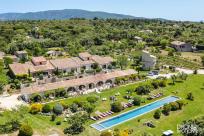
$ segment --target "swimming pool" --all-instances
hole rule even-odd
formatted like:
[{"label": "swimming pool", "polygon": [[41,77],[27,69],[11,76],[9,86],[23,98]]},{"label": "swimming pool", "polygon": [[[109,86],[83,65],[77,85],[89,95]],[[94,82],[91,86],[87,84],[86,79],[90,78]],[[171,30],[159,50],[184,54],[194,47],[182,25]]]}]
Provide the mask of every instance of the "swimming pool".
[{"label": "swimming pool", "polygon": [[102,131],[117,125],[127,121],[131,119],[135,118],[142,115],[159,108],[163,106],[165,104],[167,104],[171,102],[174,102],[180,99],[179,97],[173,96],[169,96],[164,98],[151,103],[138,108],[132,110],[119,115],[113,117],[97,123],[91,125],[91,127],[92,127],[98,130],[98,131]]}]

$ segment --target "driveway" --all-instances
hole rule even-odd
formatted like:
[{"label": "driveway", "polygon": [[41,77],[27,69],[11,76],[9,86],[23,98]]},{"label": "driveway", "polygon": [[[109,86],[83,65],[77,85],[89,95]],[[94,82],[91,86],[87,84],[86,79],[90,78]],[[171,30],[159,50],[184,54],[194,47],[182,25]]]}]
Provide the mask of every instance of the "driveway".
[{"label": "driveway", "polygon": [[[172,75],[175,75],[179,73],[170,73],[166,74],[162,74],[150,76],[146,76],[151,79],[155,79],[159,77],[162,77],[171,78]],[[179,72],[183,72],[187,74],[193,74],[194,72],[194,70],[182,68],[177,68],[175,69]],[[197,69],[198,74],[204,74],[204,70],[202,69],[198,70]]]},{"label": "driveway", "polygon": [[170,73],[166,74],[162,74],[150,76],[146,76],[151,79],[155,79],[159,77],[162,77],[171,78],[172,75],[176,75],[178,73]]},{"label": "driveway", "polygon": [[176,68],[177,71],[186,73],[187,74],[193,74],[194,70],[187,69],[183,68]]},{"label": "driveway", "polygon": [[[187,74],[193,74],[194,70],[182,68],[176,68],[176,70],[180,71],[178,72],[183,72]],[[204,74],[204,69],[201,69],[197,70],[197,73],[200,74]]]},{"label": "driveway", "polygon": [[21,105],[25,105],[27,104],[22,101],[20,101],[17,99],[20,94],[16,94],[9,96],[8,94],[7,96],[5,95],[0,96],[0,108],[5,109],[9,109],[16,108],[16,107]]}]

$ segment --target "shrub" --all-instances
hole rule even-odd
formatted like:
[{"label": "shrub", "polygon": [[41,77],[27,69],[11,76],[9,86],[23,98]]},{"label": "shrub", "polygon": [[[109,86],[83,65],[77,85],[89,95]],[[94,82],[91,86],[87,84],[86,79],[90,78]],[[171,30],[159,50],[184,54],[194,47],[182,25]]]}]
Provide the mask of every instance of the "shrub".
[{"label": "shrub", "polygon": [[29,125],[25,124],[24,124],[20,127],[18,136],[32,136],[33,134],[33,130]]},{"label": "shrub", "polygon": [[140,86],[139,86],[134,90],[138,93],[136,94],[142,95],[146,95],[150,93],[150,86],[148,85],[142,85]]},{"label": "shrub", "polygon": [[68,119],[68,124],[69,122],[70,126],[64,129],[64,134],[72,135],[76,135],[79,134],[85,130],[84,123],[85,125],[85,121],[86,123],[88,119],[88,115],[83,113],[84,114],[80,113],[78,113],[72,116]]},{"label": "shrub", "polygon": [[95,107],[95,105],[88,103],[87,103],[83,105],[83,109],[89,114],[90,114],[94,111]]},{"label": "shrub", "polygon": [[37,94],[33,94],[30,96],[30,100],[33,102],[40,102],[42,99],[41,95]]},{"label": "shrub", "polygon": [[61,101],[60,104],[64,107],[62,108],[67,109],[68,107],[68,106],[65,102]]},{"label": "shrub", "polygon": [[82,107],[84,102],[82,101],[81,101],[76,100],[72,102],[78,106],[78,107]]},{"label": "shrub", "polygon": [[66,91],[62,88],[58,89],[56,89],[55,92],[55,96],[58,97],[64,97],[66,95]]},{"label": "shrub", "polygon": [[179,73],[179,75],[178,75],[181,80],[186,80],[188,76],[186,73],[182,72],[183,73]]},{"label": "shrub", "polygon": [[151,83],[154,89],[158,89],[159,88],[159,84],[158,81],[154,80],[155,81],[151,81],[153,82]]},{"label": "shrub", "polygon": [[169,104],[171,105],[171,110],[174,111],[175,111],[179,109],[179,104],[177,102],[173,102]]},{"label": "shrub", "polygon": [[56,117],[56,115],[54,114],[52,114],[51,119],[51,121],[55,121]]},{"label": "shrub", "polygon": [[44,77],[43,74],[40,74],[39,77],[40,80],[43,80]]},{"label": "shrub", "polygon": [[122,107],[121,103],[117,102],[115,102],[111,104],[111,111],[115,112],[119,112],[122,111],[123,107]]},{"label": "shrub", "polygon": [[159,86],[162,87],[166,87],[167,83],[165,79],[159,81]]},{"label": "shrub", "polygon": [[50,105],[49,104],[45,104],[44,106],[43,104],[42,111],[44,113],[48,113],[52,110]]},{"label": "shrub", "polygon": [[57,125],[61,125],[61,121],[57,121],[56,124]]},{"label": "shrub", "polygon": [[108,131],[105,131],[101,133],[100,136],[112,136],[112,133]]},{"label": "shrub", "polygon": [[161,115],[161,110],[159,109],[155,111],[154,116],[155,119],[160,119]]},{"label": "shrub", "polygon": [[187,99],[193,101],[194,99],[194,97],[192,93],[191,92],[187,94]]},{"label": "shrub", "polygon": [[133,99],[133,103],[135,106],[139,106],[141,103],[141,97],[134,97]]},{"label": "shrub", "polygon": [[50,96],[54,96],[55,94],[55,92],[53,91],[46,91],[44,94],[44,96],[47,100]]},{"label": "shrub", "polygon": [[88,98],[87,96],[87,100],[89,103],[93,103],[97,102],[98,98],[94,96],[89,96]]},{"label": "shrub", "polygon": [[14,119],[10,118],[9,119],[4,122],[6,123],[0,124],[0,134],[5,134],[13,132],[18,130],[20,126],[20,122],[18,118],[12,118]]},{"label": "shrub", "polygon": [[32,104],[30,108],[30,113],[35,114],[36,114],[42,111],[42,104],[36,103],[34,104]]},{"label": "shrub", "polygon": [[98,63],[94,63],[92,66],[93,69],[97,69],[99,66],[99,64]]},{"label": "shrub", "polygon": [[97,74],[98,73],[102,71],[102,69],[100,67],[96,69]]},{"label": "shrub", "polygon": [[193,71],[193,74],[197,74],[198,72],[197,68],[196,70]]},{"label": "shrub", "polygon": [[169,104],[165,104],[163,107],[163,111],[162,111],[165,115],[169,115],[169,114],[171,110],[171,105]]},{"label": "shrub", "polygon": [[184,101],[182,100],[177,100],[179,101],[175,101],[178,103],[179,107],[179,109],[183,109],[182,108],[184,105]]},{"label": "shrub", "polygon": [[78,111],[78,105],[74,103],[69,106],[69,107],[72,113],[73,112],[74,113]]},{"label": "shrub", "polygon": [[53,108],[53,112],[57,115],[63,114],[62,113],[64,109],[62,105],[58,103],[59,104],[56,104]]}]

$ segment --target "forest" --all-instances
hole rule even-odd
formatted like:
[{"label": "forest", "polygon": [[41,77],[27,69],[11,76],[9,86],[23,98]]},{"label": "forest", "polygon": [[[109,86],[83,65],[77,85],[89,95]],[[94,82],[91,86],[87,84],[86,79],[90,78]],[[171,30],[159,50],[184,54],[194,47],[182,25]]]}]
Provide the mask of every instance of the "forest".
[{"label": "forest", "polygon": [[[195,46],[200,45],[204,45],[204,26],[203,22],[178,22],[163,20],[136,19],[131,20],[125,19],[121,20],[109,19],[101,19],[95,18],[91,20],[85,19],[55,20],[49,21],[48,20],[28,21],[0,21],[0,50],[5,52],[9,54],[13,54],[16,50],[27,50],[30,56],[37,56],[44,55],[46,51],[50,48],[57,47],[61,47],[65,51],[71,56],[76,56],[79,52],[84,51],[88,51],[93,54],[104,55],[109,55],[113,56],[119,54],[130,55],[136,53],[133,51],[138,51],[143,49],[146,47],[152,47],[165,49],[169,46],[171,41],[178,40],[193,44]],[[143,38],[143,42],[137,42],[135,36]]]}]

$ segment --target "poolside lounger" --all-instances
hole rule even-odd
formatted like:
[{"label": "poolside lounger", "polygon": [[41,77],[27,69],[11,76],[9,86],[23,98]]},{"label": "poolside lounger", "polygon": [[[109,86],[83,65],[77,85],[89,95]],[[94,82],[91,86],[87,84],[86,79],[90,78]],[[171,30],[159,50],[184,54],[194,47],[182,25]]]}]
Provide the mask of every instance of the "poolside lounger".
[{"label": "poolside lounger", "polygon": [[111,113],[107,111],[105,112],[109,115],[111,115]]},{"label": "poolside lounger", "polygon": [[105,112],[102,113],[107,116],[110,115]]},{"label": "poolside lounger", "polygon": [[105,118],[103,116],[99,115],[97,116],[102,119],[103,118]]},{"label": "poolside lounger", "polygon": [[98,116],[94,116],[95,119],[99,120],[100,118]]},{"label": "poolside lounger", "polygon": [[97,119],[91,116],[90,118],[95,121],[97,120]]},{"label": "poolside lounger", "polygon": [[123,105],[124,108],[128,108],[128,105],[124,104],[126,105]]},{"label": "poolside lounger", "polygon": [[133,106],[133,104],[129,102],[128,104],[132,106]]},{"label": "poolside lounger", "polygon": [[131,105],[127,104],[126,103],[127,107],[131,107],[129,106]]},{"label": "poolside lounger", "polygon": [[111,116],[113,113],[109,111],[108,112]]},{"label": "poolside lounger", "polygon": [[115,112],[111,111],[109,111],[113,114]]},{"label": "poolside lounger", "polygon": [[105,115],[101,113],[99,116],[106,117]]},{"label": "poolside lounger", "polygon": [[129,103],[127,105],[128,107],[132,107],[133,105]]},{"label": "poolside lounger", "polygon": [[106,114],[102,113],[100,114],[104,117],[109,116]]}]

